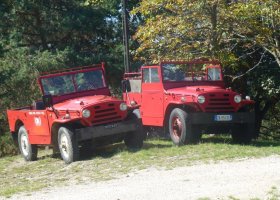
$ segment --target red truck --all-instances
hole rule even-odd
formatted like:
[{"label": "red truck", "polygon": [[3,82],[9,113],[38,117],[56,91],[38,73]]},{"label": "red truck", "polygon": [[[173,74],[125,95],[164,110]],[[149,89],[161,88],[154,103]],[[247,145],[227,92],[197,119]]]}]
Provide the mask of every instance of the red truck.
[{"label": "red truck", "polygon": [[124,80],[122,81],[123,97],[129,106],[134,107],[139,107],[138,112],[139,117],[141,117],[144,128],[163,128],[165,134],[169,134],[174,144],[179,145],[192,143],[196,143],[200,140],[202,133],[210,134],[231,133],[234,142],[243,143],[249,143],[254,136],[255,124],[254,103],[249,96],[243,97],[229,88],[225,88],[221,64],[217,61],[212,61],[204,59],[199,60],[185,61],[168,61],[162,62],[158,65],[142,66],[140,72],[124,74]]},{"label": "red truck", "polygon": [[127,106],[124,101],[111,96],[105,77],[105,70],[104,63],[90,66],[72,68],[43,75],[37,79],[43,94],[42,101],[35,102],[31,105],[26,107],[7,111],[10,130],[13,137],[17,139],[20,151],[25,160],[30,161],[37,159],[37,149],[39,145],[52,145],[55,151],[59,151],[66,164],[70,163],[79,159],[79,148],[94,141],[101,144],[119,142],[123,140],[128,148],[141,148],[143,144],[142,121],[135,115],[134,110]]}]

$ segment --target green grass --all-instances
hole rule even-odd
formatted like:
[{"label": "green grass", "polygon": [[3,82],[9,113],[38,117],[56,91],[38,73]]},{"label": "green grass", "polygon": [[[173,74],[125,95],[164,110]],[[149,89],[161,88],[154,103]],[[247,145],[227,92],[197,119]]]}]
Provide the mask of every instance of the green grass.
[{"label": "green grass", "polygon": [[127,149],[122,143],[109,146],[82,154],[81,161],[75,162],[69,165],[65,165],[63,161],[59,159],[51,158],[51,150],[43,150],[39,151],[39,160],[34,162],[25,162],[21,156],[5,157],[0,159],[0,196],[4,196],[8,197],[19,192],[29,192],[39,190],[46,187],[51,187],[59,185],[81,183],[85,183],[89,181],[99,181],[113,179],[127,173],[151,167],[169,169],[181,166],[194,165],[200,163],[211,163],[223,160],[230,160],[255,157],[264,157],[272,155],[280,155],[280,143],[264,141],[255,141],[250,145],[236,145],[231,143],[229,138],[221,136],[219,137],[204,137],[199,145],[188,145],[180,147],[174,146],[171,141],[156,139],[146,141],[142,150],[134,152]]}]

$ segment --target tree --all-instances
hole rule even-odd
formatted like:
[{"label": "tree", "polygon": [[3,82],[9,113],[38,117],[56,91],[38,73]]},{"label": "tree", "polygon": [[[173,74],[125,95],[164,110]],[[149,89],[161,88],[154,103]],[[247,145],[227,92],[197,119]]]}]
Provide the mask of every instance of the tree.
[{"label": "tree", "polygon": [[265,53],[269,53],[275,60],[278,66],[280,67],[280,0],[265,0],[261,1],[257,0],[250,0],[245,2],[242,1],[237,3],[232,4],[229,14],[230,17],[233,22],[233,33],[237,40],[241,41],[246,44],[246,48],[252,47],[250,48],[261,47]]},{"label": "tree", "polygon": [[230,46],[226,46],[230,35],[230,22],[226,14],[228,5],[228,3],[224,1],[220,1],[212,0],[208,1],[204,0],[197,1],[165,0],[151,0],[153,1],[143,0],[139,7],[135,8],[133,12],[135,13],[140,12],[143,16],[146,22],[141,26],[139,27],[135,37],[141,45],[137,50],[137,54],[142,60],[147,60],[157,61],[162,58],[183,58],[200,56],[221,57],[227,56],[227,60],[230,56]]},{"label": "tree", "polygon": [[246,52],[242,57],[247,60],[252,60],[252,57],[256,56],[251,63],[251,69],[245,73],[238,76],[233,79],[234,80],[243,76],[248,75],[255,80],[252,84],[252,88],[251,92],[253,95],[256,102],[255,107],[257,123],[257,129],[261,129],[262,121],[270,110],[275,110],[276,105],[280,102],[280,84],[279,80],[280,70],[274,67],[280,67],[280,4],[279,0],[265,0],[263,1],[251,0],[246,2],[242,1],[232,4],[228,13],[232,22],[233,38]]},{"label": "tree", "polygon": [[[0,110],[3,115],[5,113],[7,108],[15,108],[24,106],[31,105],[32,101],[41,99],[41,94],[40,94],[37,82],[37,78],[41,72],[46,72],[64,67],[65,68],[65,63],[67,63],[68,51],[69,50],[52,52],[46,51],[40,51],[32,52],[27,48],[21,47],[23,48],[18,48],[8,51],[4,55],[0,60],[0,100]],[[7,127],[5,116],[1,115],[0,118],[0,131],[1,129],[0,136]]]}]

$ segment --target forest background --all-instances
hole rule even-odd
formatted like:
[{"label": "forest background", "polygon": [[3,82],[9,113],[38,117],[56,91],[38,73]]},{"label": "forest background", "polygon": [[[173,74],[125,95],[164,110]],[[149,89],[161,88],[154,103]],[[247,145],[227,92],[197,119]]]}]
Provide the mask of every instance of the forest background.
[{"label": "forest background", "polygon": [[[158,62],[162,59],[188,59],[206,57],[220,60],[224,67],[224,74],[227,86],[231,87],[244,95],[248,95],[256,102],[255,106],[257,130],[263,138],[276,140],[280,139],[280,14],[280,0],[249,0],[245,1],[229,0],[129,0],[126,8],[129,13],[130,49],[132,69],[136,70],[143,64]],[[8,0],[1,0],[0,5],[0,146],[0,157],[6,155],[17,153],[10,138],[6,115],[6,108],[15,108],[31,104],[33,100],[42,99],[36,80],[40,73],[58,69],[106,62],[110,85],[113,91],[118,93],[121,79],[124,70],[122,14],[122,0],[20,0],[16,1]]]}]

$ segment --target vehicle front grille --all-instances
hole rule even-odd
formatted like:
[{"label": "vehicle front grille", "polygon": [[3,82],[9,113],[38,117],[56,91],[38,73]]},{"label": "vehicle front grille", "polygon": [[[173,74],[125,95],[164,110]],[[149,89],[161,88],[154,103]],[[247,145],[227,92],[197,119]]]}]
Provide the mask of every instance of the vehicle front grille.
[{"label": "vehicle front grille", "polygon": [[119,121],[122,119],[122,116],[118,108],[119,108],[119,104],[115,103],[102,103],[104,104],[100,104],[93,107],[93,117],[92,121],[94,125],[100,124],[104,124],[112,122]]},{"label": "vehicle front grille", "polygon": [[205,111],[208,112],[234,112],[235,110],[234,106],[231,104],[230,97],[230,96],[231,95],[222,93],[223,94],[210,94],[208,98],[208,103],[205,108]]}]

